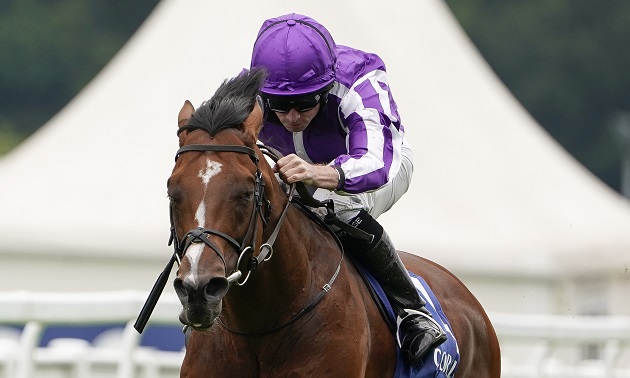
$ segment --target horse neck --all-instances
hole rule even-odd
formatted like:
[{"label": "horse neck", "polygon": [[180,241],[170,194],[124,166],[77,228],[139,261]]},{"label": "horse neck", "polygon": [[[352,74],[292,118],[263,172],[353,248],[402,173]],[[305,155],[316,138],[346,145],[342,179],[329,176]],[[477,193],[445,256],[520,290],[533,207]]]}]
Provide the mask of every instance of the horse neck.
[{"label": "horse neck", "polygon": [[[295,207],[290,206],[273,247],[274,251],[271,259],[261,264],[251,275],[249,280],[245,285],[231,289],[225,299],[226,310],[224,315],[227,323],[240,330],[255,332],[281,326],[302,310],[307,303],[318,294],[334,272],[340,255],[335,241],[327,232],[316,225]],[[275,222],[271,222],[268,229],[275,227]]]}]

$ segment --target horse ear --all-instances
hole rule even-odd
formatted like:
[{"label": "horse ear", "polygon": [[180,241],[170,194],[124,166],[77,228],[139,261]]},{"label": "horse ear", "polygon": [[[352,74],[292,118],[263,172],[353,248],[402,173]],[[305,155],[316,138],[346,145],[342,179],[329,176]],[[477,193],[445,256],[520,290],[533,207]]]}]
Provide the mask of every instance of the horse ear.
[{"label": "horse ear", "polygon": [[247,142],[254,146],[258,138],[258,134],[262,128],[263,122],[263,110],[257,100],[253,110],[243,123],[243,131],[245,135]]},{"label": "horse ear", "polygon": [[[186,100],[179,112],[178,117],[178,128],[181,128],[187,125],[191,116],[195,109],[191,102],[188,100]],[[182,132],[178,133],[179,137],[180,148],[183,144],[183,138],[188,135],[189,131],[183,130]]]},{"label": "horse ear", "polygon": [[192,104],[189,100],[186,100],[181,109],[178,116],[178,127],[182,127],[187,125],[188,121],[190,118],[195,109],[194,108]]}]

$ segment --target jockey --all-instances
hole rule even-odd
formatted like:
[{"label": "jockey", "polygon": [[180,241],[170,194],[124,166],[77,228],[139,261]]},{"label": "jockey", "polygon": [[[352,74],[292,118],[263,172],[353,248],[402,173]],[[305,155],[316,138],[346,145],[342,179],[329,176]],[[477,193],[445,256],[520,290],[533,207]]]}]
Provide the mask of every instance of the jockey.
[{"label": "jockey", "polygon": [[261,91],[267,116],[258,138],[265,144],[280,151],[284,155],[273,168],[287,184],[301,181],[315,189],[313,196],[319,200],[333,199],[337,216],[345,222],[373,235],[373,242],[368,242],[340,233],[344,247],[377,279],[390,300],[397,315],[397,340],[409,363],[415,365],[429,351],[446,340],[445,333],[430,316],[390,239],[376,218],[389,209],[409,188],[413,171],[413,152],[404,136],[404,129],[388,84],[384,62],[376,55],[336,44],[327,29],[309,16],[290,14],[264,21],[255,41],[250,68],[264,67],[269,74]]}]

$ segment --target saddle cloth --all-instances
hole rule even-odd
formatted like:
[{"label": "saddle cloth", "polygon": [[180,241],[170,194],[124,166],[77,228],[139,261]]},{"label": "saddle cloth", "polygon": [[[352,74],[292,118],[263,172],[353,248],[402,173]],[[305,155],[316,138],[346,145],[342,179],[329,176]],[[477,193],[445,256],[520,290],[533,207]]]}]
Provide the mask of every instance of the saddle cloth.
[{"label": "saddle cloth", "polygon": [[[421,297],[427,302],[426,308],[444,331],[447,336],[447,340],[432,351],[427,354],[419,366],[413,367],[406,363],[396,341],[397,349],[397,363],[394,378],[454,378],[457,366],[460,357],[457,342],[451,329],[450,324],[436,296],[423,278],[410,271],[409,273]],[[368,285],[370,285],[375,299],[380,302],[382,311],[387,318],[388,323],[392,326],[395,332],[396,317],[391,305],[384,292],[376,280],[363,268],[358,266],[359,271]]]}]

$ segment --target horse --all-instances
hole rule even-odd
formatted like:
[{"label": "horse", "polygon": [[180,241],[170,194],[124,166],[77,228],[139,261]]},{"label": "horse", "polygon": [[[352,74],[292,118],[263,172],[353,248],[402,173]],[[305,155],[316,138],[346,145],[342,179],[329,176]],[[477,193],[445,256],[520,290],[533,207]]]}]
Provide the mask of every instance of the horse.
[{"label": "horse", "polygon": [[[396,364],[396,341],[353,262],[344,257],[343,250],[333,234],[293,201],[294,186],[282,185],[274,173],[264,147],[257,144],[257,136],[263,124],[263,107],[257,95],[265,74],[254,70],[224,81],[210,100],[205,102],[196,110],[189,101],[185,102],[178,115],[179,148],[172,173],[167,182],[173,236],[179,267],[173,284],[182,305],[180,320],[186,328],[186,349],[180,372],[182,377],[392,377]],[[459,279],[436,263],[406,252],[399,252],[406,267],[423,278],[434,291],[450,321],[461,356],[456,371],[458,377],[495,378],[500,376],[500,352],[496,334],[481,304]]]}]

